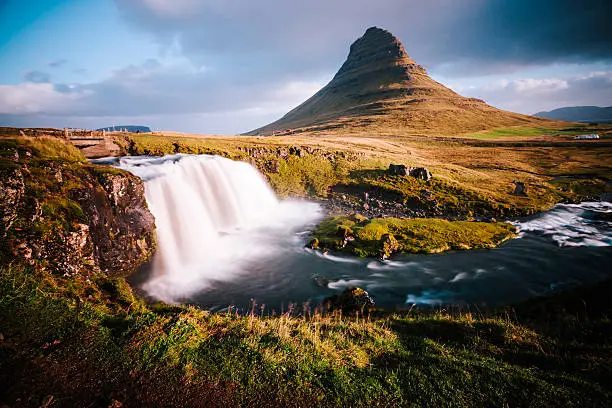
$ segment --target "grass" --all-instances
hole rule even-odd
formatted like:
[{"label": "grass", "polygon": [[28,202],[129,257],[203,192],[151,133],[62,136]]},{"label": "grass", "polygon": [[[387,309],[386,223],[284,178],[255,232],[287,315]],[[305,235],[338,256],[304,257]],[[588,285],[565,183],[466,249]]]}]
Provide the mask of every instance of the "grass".
[{"label": "grass", "polygon": [[[605,182],[612,178],[612,155],[608,149],[591,146],[534,146],[500,147],[493,145],[472,146],[462,143],[462,138],[448,138],[440,141],[435,138],[355,135],[348,134],[321,134],[280,137],[182,136],[173,134],[147,135],[128,134],[116,137],[126,154],[165,154],[179,152],[217,154],[233,159],[247,161],[255,165],[265,174],[274,190],[282,197],[295,196],[321,199],[328,196],[329,189],[337,185],[355,185],[400,193],[402,203],[416,199],[417,204],[427,206],[431,200],[424,200],[422,194],[427,190],[435,194],[439,212],[454,212],[458,218],[467,219],[480,216],[503,217],[528,214],[547,209],[559,202],[592,199],[605,191]],[[402,163],[413,167],[426,166],[434,176],[431,186],[416,184],[409,179],[382,177],[389,163]],[[584,184],[587,188],[568,189],[554,182],[559,175],[572,175],[590,174],[590,179],[578,178],[574,184]],[[514,181],[524,182],[528,191],[528,197],[513,196]],[[544,130],[524,127],[525,131],[537,134]],[[300,156],[293,153],[285,155],[281,152],[312,151]],[[273,171],[269,165],[275,162],[279,164]],[[573,128],[565,128],[567,132],[580,132]],[[437,216],[434,210],[427,216]]]},{"label": "grass", "polygon": [[519,126],[503,128],[499,128],[463,135],[466,137],[484,140],[492,140],[518,137],[529,138],[544,136],[557,136],[582,134],[590,128],[586,125],[584,125],[582,130],[579,126],[572,128],[542,128]]},{"label": "grass", "polygon": [[[389,218],[369,220],[359,216],[334,216],[325,220],[317,227],[313,233],[318,242],[319,247],[343,251],[366,257],[388,257],[395,253],[437,253],[454,249],[490,248],[496,246],[515,235],[515,227],[507,223],[487,223],[483,222],[449,221],[438,219],[405,219]],[[345,236],[350,238],[345,242]]]},{"label": "grass", "polygon": [[[562,320],[540,324],[526,323],[507,314],[434,311],[374,314],[367,318],[318,313],[270,315],[223,313],[212,314],[192,307],[143,304],[122,279],[93,278],[87,281],[15,266],[0,269],[0,328],[5,340],[0,343],[2,388],[0,402],[52,395],[59,405],[109,404],[113,398],[128,404],[189,405],[195,401],[207,406],[539,406],[606,406],[610,394],[608,344],[590,341],[586,333],[599,336],[612,328],[605,317],[569,315]],[[563,337],[556,337],[559,330],[565,331]]]}]

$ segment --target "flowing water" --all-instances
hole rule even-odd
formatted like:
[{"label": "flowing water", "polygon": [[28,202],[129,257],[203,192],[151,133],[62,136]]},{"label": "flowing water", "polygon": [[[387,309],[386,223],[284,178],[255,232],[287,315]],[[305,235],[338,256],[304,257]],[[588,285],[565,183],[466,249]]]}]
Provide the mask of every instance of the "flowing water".
[{"label": "flowing water", "polygon": [[160,158],[144,157],[125,157],[111,162],[145,179],[147,202],[157,222],[158,250],[150,266],[134,277],[134,283],[152,298],[172,302],[191,302],[213,310],[222,310],[231,305],[248,310],[253,301],[269,310],[288,309],[290,302],[301,306],[306,303],[317,304],[326,297],[349,286],[359,286],[367,290],[380,306],[406,308],[411,305],[461,304],[494,306],[517,301],[581,283],[593,282],[612,277],[612,204],[600,202],[575,205],[557,205],[551,211],[514,223],[520,231],[519,237],[491,250],[460,251],[434,255],[404,255],[385,262],[334,254],[326,254],[304,248],[309,232],[325,216],[319,204],[305,201],[278,201],[260,173],[249,165],[214,156],[173,155]]}]

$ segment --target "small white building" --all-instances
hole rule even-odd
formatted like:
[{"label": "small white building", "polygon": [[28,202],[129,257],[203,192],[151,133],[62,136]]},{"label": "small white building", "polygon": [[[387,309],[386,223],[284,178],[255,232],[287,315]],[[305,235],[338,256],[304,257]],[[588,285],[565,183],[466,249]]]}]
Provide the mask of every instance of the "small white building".
[{"label": "small white building", "polygon": [[600,138],[598,134],[585,134],[581,135],[577,135],[573,138],[576,140],[587,140],[598,139]]}]

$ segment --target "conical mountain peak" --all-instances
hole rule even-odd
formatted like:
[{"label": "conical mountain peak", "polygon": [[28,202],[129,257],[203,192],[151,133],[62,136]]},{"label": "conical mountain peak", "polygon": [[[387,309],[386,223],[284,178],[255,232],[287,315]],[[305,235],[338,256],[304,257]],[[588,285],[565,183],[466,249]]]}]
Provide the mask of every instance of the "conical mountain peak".
[{"label": "conical mountain peak", "polygon": [[463,97],[430,78],[425,69],[410,58],[400,40],[388,31],[377,27],[371,27],[351,45],[348,57],[331,81],[309,99],[277,121],[248,133],[266,135],[278,133],[286,134],[304,131],[334,131],[339,130],[357,132],[383,129],[389,133],[435,133],[444,134],[483,130],[488,128],[523,123],[537,119],[496,109],[477,99]]}]

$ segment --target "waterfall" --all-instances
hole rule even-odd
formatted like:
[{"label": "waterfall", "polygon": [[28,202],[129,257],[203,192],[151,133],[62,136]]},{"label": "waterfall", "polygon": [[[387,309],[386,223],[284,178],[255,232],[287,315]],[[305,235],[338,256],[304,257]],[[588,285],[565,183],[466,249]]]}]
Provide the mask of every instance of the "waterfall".
[{"label": "waterfall", "polygon": [[117,166],[142,178],[145,182],[146,199],[156,222],[158,247],[152,263],[152,277],[143,287],[153,297],[169,302],[176,302],[218,281],[233,279],[236,275],[248,273],[248,264],[254,261],[280,255],[269,241],[275,241],[275,234],[285,234],[319,217],[319,207],[311,203],[301,202],[279,202],[263,176],[251,165],[216,156],[202,155],[172,155],[159,158],[149,157],[122,157]]}]

